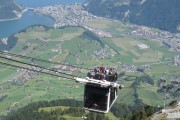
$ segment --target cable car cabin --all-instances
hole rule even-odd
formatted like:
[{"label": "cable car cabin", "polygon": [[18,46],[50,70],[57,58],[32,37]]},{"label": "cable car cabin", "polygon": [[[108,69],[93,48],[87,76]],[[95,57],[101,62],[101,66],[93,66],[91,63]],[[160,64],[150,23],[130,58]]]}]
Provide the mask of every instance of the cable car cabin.
[{"label": "cable car cabin", "polygon": [[97,67],[92,71],[88,72],[87,77],[87,79],[90,81],[85,84],[84,99],[84,108],[89,110],[92,111],[106,113],[108,112],[116,100],[117,98],[117,91],[119,86],[118,85],[112,86],[111,84],[115,83],[117,80],[117,72],[112,68],[108,68],[110,69],[103,67]]},{"label": "cable car cabin", "polygon": [[117,75],[116,71],[112,68],[97,67],[92,71],[88,72],[87,77],[85,78],[77,78],[79,77],[74,78],[76,81],[77,82],[85,84],[84,95],[84,108],[88,110],[97,112],[106,113],[108,112],[116,100],[118,96],[117,97],[118,88],[124,87],[123,86],[116,83],[117,79]]},{"label": "cable car cabin", "polygon": [[119,88],[109,86],[107,87],[101,87],[97,85],[93,84],[85,84],[84,97],[84,108],[89,110],[92,111],[104,113],[107,113],[110,109],[116,100],[117,98],[117,89]]}]

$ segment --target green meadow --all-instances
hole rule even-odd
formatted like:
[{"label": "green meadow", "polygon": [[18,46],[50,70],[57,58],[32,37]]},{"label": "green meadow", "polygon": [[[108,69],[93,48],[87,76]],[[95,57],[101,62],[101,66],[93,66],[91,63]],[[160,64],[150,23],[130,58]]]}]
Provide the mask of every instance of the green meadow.
[{"label": "green meadow", "polygon": [[[14,36],[18,38],[17,44],[13,48],[11,52],[24,55],[51,61],[55,62],[66,63],[80,67],[84,67],[91,68],[102,65],[106,66],[110,66],[117,67],[119,62],[126,64],[137,65],[143,65],[147,64],[151,65],[151,70],[145,73],[149,75],[154,78],[155,83],[159,80],[162,74],[165,73],[169,74],[173,72],[177,75],[180,75],[180,67],[173,66],[169,63],[161,63],[172,59],[173,56],[180,53],[168,51],[168,48],[164,46],[162,48],[158,43],[147,40],[138,40],[136,37],[125,34],[128,31],[132,31],[130,25],[112,21],[106,20],[100,21],[96,20],[94,21],[90,21],[86,24],[91,27],[110,32],[113,34],[112,38],[101,38],[104,44],[104,48],[101,44],[96,38],[89,35],[87,30],[81,27],[65,27],[58,29],[53,29],[51,28],[47,29],[41,26],[33,26],[28,28],[23,32],[19,33]],[[68,98],[82,100],[83,96],[84,88],[82,84],[75,83],[73,80],[67,80],[51,76],[40,74],[32,79],[25,82],[12,82],[11,80],[16,77],[22,74],[21,72],[17,72],[16,69],[9,69],[9,67],[1,65],[0,68],[0,97],[6,95],[8,96],[0,102],[0,115],[6,114],[8,109],[15,109],[20,108],[32,102],[41,101],[45,100],[48,101],[59,99]],[[146,104],[155,106],[157,105],[162,105],[162,96],[157,93],[157,89],[156,85],[152,86],[148,84],[141,83],[140,87],[137,90],[138,95],[141,100]],[[133,105],[135,100],[134,94],[134,90],[131,86],[133,79],[129,81],[119,79],[119,82],[123,84],[128,87],[121,90],[120,89],[118,94],[119,96],[117,102],[129,104]],[[102,48],[106,50],[105,54],[110,54],[111,56],[103,58],[98,58],[98,56],[95,56],[95,52],[102,50]],[[56,67],[56,66],[52,64],[35,61],[38,65],[51,68]],[[143,43],[149,46],[150,48],[142,50],[135,46],[141,43]],[[77,75],[86,77],[86,71],[73,73]],[[24,59],[20,58],[18,59],[27,62],[31,61]],[[48,110],[50,108],[41,108],[44,110]],[[1,58],[0,61],[7,62]],[[133,73],[126,73],[129,74],[137,74]],[[11,62],[13,64],[19,64]],[[119,68],[117,71],[121,71]],[[68,116],[64,116],[67,118]]]}]

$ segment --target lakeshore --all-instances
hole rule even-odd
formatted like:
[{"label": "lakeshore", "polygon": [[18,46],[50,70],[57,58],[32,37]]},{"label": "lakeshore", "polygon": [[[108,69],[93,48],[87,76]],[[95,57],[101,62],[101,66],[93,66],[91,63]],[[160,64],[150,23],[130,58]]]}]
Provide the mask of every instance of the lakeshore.
[{"label": "lakeshore", "polygon": [[6,19],[1,19],[0,22],[0,38],[4,38],[8,37],[13,34],[17,33],[23,29],[24,29],[30,26],[35,25],[43,25],[53,27],[54,23],[54,19],[53,19],[48,16],[40,14],[35,14],[31,8],[43,7],[45,6],[61,4],[67,5],[68,4],[73,4],[77,2],[78,3],[82,3],[86,0],[74,0],[70,1],[64,0],[61,1],[57,0],[46,0],[42,2],[43,1],[37,0],[28,1],[26,0],[15,0],[15,3],[19,5],[19,6],[23,6],[23,7],[25,11],[23,12],[18,13],[18,16],[14,18]]},{"label": "lakeshore", "polygon": [[35,25],[41,25],[39,24],[47,26],[53,26],[54,22],[55,21],[51,18],[44,15],[36,14],[34,14],[32,10],[27,10],[21,17],[12,19],[13,20],[0,21],[0,38],[5,38],[11,36],[13,34],[15,34],[24,29],[30,26]]},{"label": "lakeshore", "polygon": [[21,18],[24,13],[28,11],[28,9],[26,8],[21,11],[23,12],[16,12],[18,11],[15,12],[17,17],[8,19],[0,19],[0,22],[9,21],[11,21],[16,20]]}]

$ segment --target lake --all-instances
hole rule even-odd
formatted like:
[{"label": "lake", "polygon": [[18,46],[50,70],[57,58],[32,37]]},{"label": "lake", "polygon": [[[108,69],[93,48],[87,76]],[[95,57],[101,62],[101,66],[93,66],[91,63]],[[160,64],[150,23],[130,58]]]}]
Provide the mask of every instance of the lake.
[{"label": "lake", "polygon": [[32,11],[30,11],[26,12],[25,14],[23,14],[22,18],[15,20],[10,21],[6,21],[0,22],[0,38],[7,37],[13,34],[14,33],[16,33],[25,28],[32,25],[39,24],[50,26],[52,26],[54,22],[52,19],[46,16],[34,14]]},{"label": "lake", "polygon": [[[24,29],[29,26],[33,25],[37,25],[39,24],[48,26],[52,26],[54,23],[53,19],[52,19],[48,17],[43,15],[35,14],[31,11],[27,11],[29,12],[24,13],[22,17],[19,19],[10,21],[6,21],[0,22],[0,38],[8,37],[9,36],[15,33],[17,33],[21,30]],[[58,4],[69,4],[78,3],[82,3],[86,0],[16,0],[16,2],[23,6],[28,7],[40,7],[53,5]]]}]

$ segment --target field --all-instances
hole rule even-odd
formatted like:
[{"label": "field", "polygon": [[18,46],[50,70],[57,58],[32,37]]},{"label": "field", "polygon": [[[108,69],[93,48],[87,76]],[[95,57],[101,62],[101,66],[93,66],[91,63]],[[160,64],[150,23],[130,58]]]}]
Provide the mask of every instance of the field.
[{"label": "field", "polygon": [[[75,84],[73,81],[65,80],[60,80],[56,78],[49,76],[48,76],[41,75],[23,84],[19,83],[14,84],[10,82],[6,83],[6,85],[11,86],[1,91],[0,90],[0,95],[8,95],[8,97],[0,103],[1,108],[0,109],[2,115],[5,111],[4,110],[10,107],[13,109],[19,108],[23,106],[27,105],[27,103],[35,102],[41,100],[51,101],[52,100],[67,98],[81,100],[83,96],[82,90],[83,92],[83,86],[79,84]],[[5,87],[5,83],[4,83],[0,85]]]},{"label": "field", "polygon": [[162,103],[162,101],[163,97],[162,97],[157,94],[156,95],[157,89],[155,86],[152,86],[146,83],[147,84],[144,83],[142,84],[141,85],[138,89],[137,92],[139,96],[140,100],[141,98],[143,102],[149,105],[158,106],[156,105],[161,105]]},{"label": "field", "polygon": [[[154,78],[155,84],[161,77],[164,72],[165,72],[167,81],[170,82],[170,77],[173,73],[178,76],[180,75],[180,67],[172,66],[171,62],[174,55],[179,55],[179,53],[177,52],[173,52],[169,51],[169,48],[165,46],[161,46],[159,43],[152,41],[148,39],[144,39],[138,40],[135,36],[126,34],[126,32],[130,32],[133,31],[129,25],[112,21],[109,21],[105,19],[101,19],[101,23],[96,20],[88,21],[90,22],[86,24],[91,27],[102,30],[107,31],[112,33],[112,38],[103,38],[103,39],[107,45],[108,46],[113,49],[116,54],[114,58],[114,63],[118,62],[118,61],[125,64],[138,65],[149,65],[151,66],[151,70],[146,72],[146,73]],[[162,105],[163,101],[163,99],[161,95],[157,94],[157,90],[156,83],[155,86],[147,85],[142,84],[138,89],[137,92],[139,96],[140,99],[146,104],[155,106],[158,105]],[[118,101],[124,103],[130,104],[134,104],[134,99],[135,101],[134,95],[133,97],[134,90],[129,88],[125,88],[119,91],[119,96]],[[150,47],[146,49],[140,49],[135,45],[143,43]],[[128,87],[130,83],[126,85],[127,81],[122,81],[122,79],[120,83],[126,84],[125,85]],[[130,75],[138,75],[135,73],[130,73]],[[151,31],[154,31],[153,27]]]},{"label": "field", "polygon": [[[91,57],[95,51],[102,49],[97,41],[92,40],[91,36],[84,35],[85,29],[77,27],[68,27],[61,29],[53,29],[47,30],[40,26],[35,26],[29,28],[24,32],[15,35],[19,40],[16,45],[12,50],[13,53],[17,53],[42,59],[47,60],[51,60],[55,62],[69,63],[69,64],[81,66],[85,67],[96,66],[102,63],[101,61],[97,61],[95,57]],[[3,69],[1,69],[0,76],[1,77],[0,82],[0,86],[3,88],[0,91],[0,96],[8,95],[5,99],[0,102],[0,114],[6,114],[6,110],[11,109],[16,109],[26,105],[29,103],[41,100],[49,100],[47,101],[58,99],[69,98],[81,100],[83,96],[83,86],[79,84],[74,83],[74,81],[67,80],[63,80],[55,77],[43,75],[38,76],[28,81],[24,82],[12,82],[11,80],[17,76],[21,76],[21,72],[17,72],[15,68],[13,68],[14,70],[8,68],[2,65]],[[45,67],[49,66],[54,67],[50,64],[45,63],[36,61],[38,62],[35,63]],[[105,63],[109,63],[108,60],[101,60]],[[21,59],[22,61],[29,62],[29,60]],[[4,59],[0,59],[0,61],[5,62]]]},{"label": "field", "polygon": [[[168,48],[164,46],[162,47],[157,43],[153,42],[149,40],[138,40],[136,37],[125,34],[127,32],[133,30],[128,26],[130,25],[103,19],[103,21],[99,21],[97,20],[88,22],[87,25],[94,28],[106,31],[111,32],[113,37],[111,38],[101,38],[104,44],[104,48],[97,39],[88,34],[88,31],[80,27],[66,27],[58,29],[53,29],[51,28],[47,29],[41,26],[35,26],[27,28],[26,31],[19,33],[15,35],[18,39],[18,41],[11,51],[11,52],[25,55],[33,57],[56,62],[67,63],[81,67],[93,68],[96,66],[111,66],[117,68],[119,62],[124,64],[137,65],[151,65],[151,70],[146,72],[146,73],[154,78],[155,83],[160,78],[163,73],[180,75],[180,67],[173,66],[168,62],[174,55],[180,53],[168,51]],[[0,101],[0,115],[6,114],[9,109],[16,109],[26,105],[29,103],[42,100],[46,100],[49,101],[57,99],[70,98],[82,100],[83,96],[83,85],[77,84],[73,81],[40,74],[25,82],[17,81],[19,82],[12,82],[11,80],[16,77],[22,74],[21,72],[17,72],[16,69],[10,69],[6,66],[1,65],[0,68],[0,97],[7,95],[7,97]],[[148,84],[142,84],[137,90],[140,99],[146,104],[155,106],[157,105],[162,105],[162,96],[157,93],[157,89],[156,85],[152,86]],[[135,98],[133,95],[134,91],[131,87],[133,80],[129,81],[119,79],[119,82],[124,84],[127,88],[125,88],[119,91],[119,96],[117,102],[129,104],[134,105]],[[36,64],[46,67],[55,67],[55,65],[45,63],[36,61]],[[143,43],[149,46],[151,48],[144,49],[140,49],[135,45]],[[102,49],[104,50],[103,54],[108,55],[101,59],[102,54],[98,55],[94,54],[102,50]],[[74,74],[85,77],[87,73],[83,72],[75,72]],[[19,59],[23,61],[29,62],[29,60]],[[6,61],[0,58],[0,61],[6,62]],[[136,73],[126,73],[129,74],[136,75]],[[116,71],[121,72],[121,70],[119,69]]]}]

